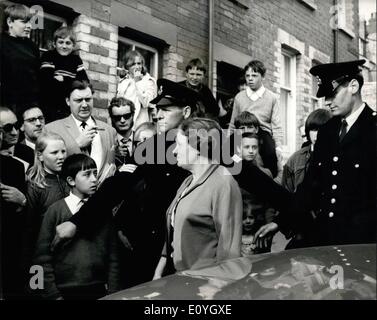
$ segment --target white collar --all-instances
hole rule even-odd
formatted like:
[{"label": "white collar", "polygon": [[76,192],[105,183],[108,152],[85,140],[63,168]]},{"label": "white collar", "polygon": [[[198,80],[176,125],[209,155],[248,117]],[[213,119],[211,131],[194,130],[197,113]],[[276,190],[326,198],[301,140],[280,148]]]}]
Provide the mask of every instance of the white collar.
[{"label": "white collar", "polygon": [[[134,131],[132,131],[130,135],[130,136],[126,139],[128,143],[128,141],[133,141],[134,135]],[[123,136],[118,133],[117,134],[118,141],[123,141],[121,140],[125,139]]]},{"label": "white collar", "polygon": [[25,139],[25,144],[34,150],[35,150],[35,143],[34,143],[30,141],[26,138]]},{"label": "white collar", "polygon": [[73,215],[78,212],[84,202],[83,199],[82,199],[70,192],[70,194],[64,199],[68,207]]},{"label": "white collar", "polygon": [[352,126],[356,121],[366,106],[364,102],[358,109],[345,118],[345,119],[347,122],[347,132],[349,131]]},{"label": "white collar", "polygon": [[71,115],[78,128],[81,129],[81,125],[84,121],[85,123],[86,121],[87,125],[91,126],[95,126],[96,124],[92,117],[90,116],[87,120],[83,121],[76,119],[73,115],[72,113]]},{"label": "white collar", "polygon": [[249,98],[253,101],[255,101],[262,97],[265,91],[266,90],[264,86],[262,85],[258,90],[254,91],[249,88],[251,87],[246,87],[246,93]]}]

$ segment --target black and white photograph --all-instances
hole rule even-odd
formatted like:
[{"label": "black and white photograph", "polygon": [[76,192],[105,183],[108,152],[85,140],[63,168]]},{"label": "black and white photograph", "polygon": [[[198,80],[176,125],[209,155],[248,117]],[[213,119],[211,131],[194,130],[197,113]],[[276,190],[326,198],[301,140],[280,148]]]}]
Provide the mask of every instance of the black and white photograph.
[{"label": "black and white photograph", "polygon": [[0,86],[0,305],[9,301],[120,301],[137,307],[135,318],[179,318],[236,317],[245,301],[310,300],[376,300],[377,177],[376,48],[376,0],[0,0],[1,37]]}]

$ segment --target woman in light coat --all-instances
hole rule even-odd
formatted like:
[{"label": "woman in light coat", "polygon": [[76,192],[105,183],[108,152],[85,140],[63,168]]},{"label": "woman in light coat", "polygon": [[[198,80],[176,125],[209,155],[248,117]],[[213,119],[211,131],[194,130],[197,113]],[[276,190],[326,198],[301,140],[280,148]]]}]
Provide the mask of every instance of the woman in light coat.
[{"label": "woman in light coat", "polygon": [[117,97],[123,97],[132,101],[135,105],[134,124],[133,129],[137,128],[141,123],[152,121],[151,115],[149,113],[149,102],[157,96],[157,87],[156,80],[146,71],[144,58],[137,50],[133,50],[127,52],[124,58],[124,66],[127,72],[126,76],[118,82]]},{"label": "woman in light coat", "polygon": [[184,120],[179,129],[176,138],[176,145],[174,152],[177,157],[177,165],[193,173],[183,182],[167,212],[167,238],[160,261],[156,269],[154,279],[173,272],[189,269],[196,269],[201,267],[208,266],[227,259],[239,257],[240,253],[242,229],[242,202],[241,193],[235,180],[226,168],[214,163],[213,156],[219,147],[220,128],[216,121],[208,119],[193,118]]}]

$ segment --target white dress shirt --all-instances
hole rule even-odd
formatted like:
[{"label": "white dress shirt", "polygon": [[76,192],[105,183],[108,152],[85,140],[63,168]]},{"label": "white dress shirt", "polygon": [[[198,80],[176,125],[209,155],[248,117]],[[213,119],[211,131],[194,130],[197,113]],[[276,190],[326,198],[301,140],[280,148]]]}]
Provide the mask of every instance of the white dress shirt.
[{"label": "white dress shirt", "polygon": [[71,192],[70,192],[69,196],[68,196],[65,198],[64,199],[68,207],[72,214],[73,215],[78,212],[81,207],[86,201],[86,199],[84,200],[75,195]]},{"label": "white dress shirt", "polygon": [[365,107],[365,103],[363,103],[356,111],[352,113],[347,117],[345,119],[347,123],[347,133],[348,133],[353,124],[354,124],[364,109]]},{"label": "white dress shirt", "polygon": [[265,87],[263,85],[256,91],[254,91],[249,88],[251,87],[246,87],[246,93],[249,98],[253,101],[255,101],[262,97],[265,91]]}]

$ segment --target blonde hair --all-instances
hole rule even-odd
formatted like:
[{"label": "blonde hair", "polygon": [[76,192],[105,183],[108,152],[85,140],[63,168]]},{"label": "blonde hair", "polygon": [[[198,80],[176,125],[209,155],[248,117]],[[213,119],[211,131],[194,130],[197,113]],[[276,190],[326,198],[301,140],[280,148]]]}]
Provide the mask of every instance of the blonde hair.
[{"label": "blonde hair", "polygon": [[49,141],[60,141],[64,142],[63,138],[59,135],[54,133],[42,133],[38,138],[35,145],[35,152],[34,165],[28,170],[27,175],[27,180],[33,183],[44,190],[48,185],[46,181],[46,171],[44,168],[43,162],[39,160],[38,154],[43,152],[47,146]]}]

